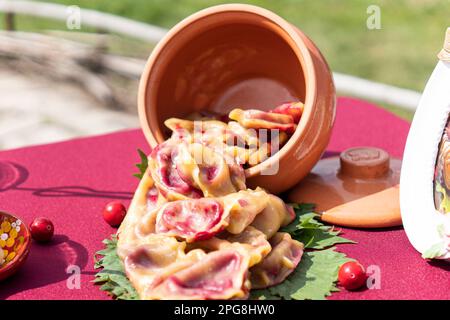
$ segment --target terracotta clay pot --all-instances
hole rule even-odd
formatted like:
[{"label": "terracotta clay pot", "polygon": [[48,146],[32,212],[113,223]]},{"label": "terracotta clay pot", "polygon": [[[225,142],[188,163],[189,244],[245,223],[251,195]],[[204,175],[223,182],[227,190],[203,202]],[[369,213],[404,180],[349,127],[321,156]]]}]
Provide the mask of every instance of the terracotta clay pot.
[{"label": "terracotta clay pot", "polygon": [[[149,58],[140,82],[138,103],[141,125],[147,139],[152,147],[166,139],[168,134],[162,122],[171,117],[183,117],[193,112],[206,109],[222,113],[226,113],[235,107],[267,110],[284,102],[300,100],[305,104],[304,113],[295,132],[288,142],[273,156],[260,164],[245,170],[249,187],[261,186],[274,193],[279,193],[293,186],[303,178],[320,158],[328,143],[335,116],[335,88],[329,67],[318,49],[305,34],[272,12],[255,6],[238,4],[229,4],[212,7],[191,15],[172,28],[156,47]],[[270,167],[276,170],[266,170]]]}]

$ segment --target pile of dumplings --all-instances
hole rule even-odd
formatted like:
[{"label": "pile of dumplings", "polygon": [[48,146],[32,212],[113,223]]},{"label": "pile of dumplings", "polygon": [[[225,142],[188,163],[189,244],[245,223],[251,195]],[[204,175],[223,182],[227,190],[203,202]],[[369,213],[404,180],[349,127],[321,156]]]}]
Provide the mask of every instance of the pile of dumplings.
[{"label": "pile of dumplings", "polygon": [[260,188],[247,189],[244,168],[258,164],[278,151],[294,132],[302,114],[304,104],[296,102],[284,104],[271,111],[233,109],[226,117],[218,115],[194,115],[185,120],[173,118],[166,120],[165,124],[172,132],[171,137],[153,149],[148,158],[149,165],[136,191],[126,217],[118,231],[118,254],[123,262],[127,276],[142,299],[247,299],[251,289],[261,289],[281,283],[299,265],[303,252],[303,244],[295,240],[287,233],[279,232],[280,228],[290,223],[295,217],[293,209],[279,198]]}]

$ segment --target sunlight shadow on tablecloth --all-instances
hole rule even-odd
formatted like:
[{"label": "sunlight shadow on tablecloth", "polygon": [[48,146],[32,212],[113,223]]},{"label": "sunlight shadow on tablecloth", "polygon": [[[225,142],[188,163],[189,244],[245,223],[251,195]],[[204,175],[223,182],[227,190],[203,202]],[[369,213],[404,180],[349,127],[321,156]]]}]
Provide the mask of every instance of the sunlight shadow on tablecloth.
[{"label": "sunlight shadow on tablecloth", "polygon": [[68,238],[66,235],[55,235],[51,243],[45,244],[40,244],[33,241],[29,256],[23,267],[14,275],[0,284],[0,300],[3,300],[19,292],[46,286],[62,281],[66,281],[72,275],[67,272],[67,268],[72,265],[76,265],[82,270],[85,268],[89,260],[89,254],[86,248],[81,244]]}]

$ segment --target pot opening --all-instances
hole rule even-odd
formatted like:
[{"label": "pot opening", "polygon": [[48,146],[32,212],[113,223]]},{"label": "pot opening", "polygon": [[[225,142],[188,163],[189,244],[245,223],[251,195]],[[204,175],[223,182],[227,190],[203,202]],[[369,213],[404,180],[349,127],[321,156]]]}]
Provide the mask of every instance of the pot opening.
[{"label": "pot opening", "polygon": [[169,117],[184,117],[191,113],[203,110],[209,110],[225,114],[235,108],[267,110],[285,102],[296,101],[304,102],[306,93],[305,76],[297,54],[293,49],[293,41],[286,31],[269,19],[254,13],[239,11],[226,11],[204,16],[192,21],[185,20],[172,34],[161,48],[149,75],[146,104],[151,130],[159,143],[168,137],[168,133],[165,129],[163,123]]}]

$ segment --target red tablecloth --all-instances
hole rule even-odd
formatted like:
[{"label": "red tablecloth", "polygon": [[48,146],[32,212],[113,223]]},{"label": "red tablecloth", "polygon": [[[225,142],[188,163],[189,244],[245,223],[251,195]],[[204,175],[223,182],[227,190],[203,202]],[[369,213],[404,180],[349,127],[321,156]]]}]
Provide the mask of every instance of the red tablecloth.
[{"label": "red tablecloth", "polygon": [[[102,240],[115,232],[102,220],[101,211],[105,203],[117,198],[128,204],[139,181],[131,175],[137,170],[133,167],[138,159],[136,148],[150,151],[140,130],[131,130],[111,134],[47,145],[0,152],[0,209],[17,214],[28,224],[35,216],[47,216],[55,223],[56,235],[53,243],[46,245],[32,244],[31,253],[24,267],[12,278],[0,284],[0,299],[109,299],[106,295],[91,283],[94,277],[93,254],[102,247]],[[398,229],[369,231],[345,230],[345,236],[358,242],[354,245],[342,245],[338,248],[363,264],[379,266],[381,273],[381,288],[356,292],[341,291],[332,295],[331,299],[450,299],[450,264],[425,262],[410,245],[403,230]],[[337,152],[349,147],[360,145],[376,146],[386,149],[394,156],[401,157],[409,126],[407,122],[369,103],[349,98],[339,98],[336,123],[328,151]],[[80,289],[69,289],[66,283],[69,275],[66,270],[69,265],[79,265],[82,273]]]}]

